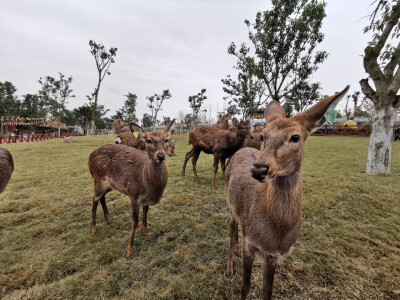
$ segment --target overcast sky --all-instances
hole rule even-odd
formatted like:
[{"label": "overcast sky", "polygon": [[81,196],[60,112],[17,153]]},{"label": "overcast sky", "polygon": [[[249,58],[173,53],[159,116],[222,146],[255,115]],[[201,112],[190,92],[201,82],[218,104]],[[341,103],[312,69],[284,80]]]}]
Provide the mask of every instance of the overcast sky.
[{"label": "overcast sky", "polygon": [[[227,54],[227,48],[230,43],[248,42],[247,31],[244,20],[254,21],[256,13],[270,7],[270,1],[250,0],[194,0],[98,1],[15,0],[2,2],[0,13],[0,81],[11,81],[16,87],[19,96],[29,93],[36,93],[40,87],[38,79],[44,76],[58,76],[58,72],[73,76],[72,87],[77,98],[70,99],[69,108],[78,107],[86,102],[86,95],[92,92],[97,82],[97,72],[94,60],[89,51],[89,39],[102,43],[107,47],[118,47],[116,63],[110,66],[111,76],[106,77],[101,87],[98,101],[113,112],[123,106],[124,94],[130,92],[138,95],[137,115],[141,120],[143,113],[148,112],[146,97],[169,88],[173,97],[165,103],[158,117],[167,116],[176,117],[180,110],[190,112],[188,96],[196,94],[203,88],[207,89],[207,110],[211,107],[215,117],[217,108],[222,109],[224,96],[221,81],[228,74],[234,74],[235,58]],[[350,93],[359,89],[358,81],[366,76],[362,64],[362,54],[369,38],[363,34],[363,27],[368,23],[364,17],[369,13],[371,0],[327,0],[326,16],[322,30],[326,37],[318,49],[327,51],[330,55],[311,80],[321,82],[324,94],[332,94],[350,84]]]}]

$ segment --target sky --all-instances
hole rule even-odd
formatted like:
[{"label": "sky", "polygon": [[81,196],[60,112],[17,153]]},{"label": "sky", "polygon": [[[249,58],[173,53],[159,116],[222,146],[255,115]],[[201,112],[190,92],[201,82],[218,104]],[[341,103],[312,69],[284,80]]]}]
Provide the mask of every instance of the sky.
[{"label": "sky", "polygon": [[[93,40],[106,46],[118,48],[115,64],[110,67],[111,75],[104,78],[99,95],[99,103],[110,109],[109,116],[122,107],[127,92],[138,94],[137,116],[141,119],[144,113],[149,113],[146,97],[167,89],[171,90],[172,98],[164,103],[158,119],[164,116],[177,117],[179,111],[190,112],[188,97],[197,94],[203,88],[207,89],[205,107],[212,117],[216,118],[217,110],[221,111],[224,105],[221,79],[234,73],[235,57],[227,54],[229,43],[248,43],[248,32],[244,20],[254,21],[257,12],[271,8],[271,1],[249,0],[169,0],[123,1],[83,0],[79,1],[35,0],[14,0],[3,2],[0,12],[0,82],[11,81],[16,87],[18,96],[36,92],[40,89],[39,78],[46,76],[58,77],[58,72],[73,77],[72,88],[76,97],[69,100],[68,108],[78,107],[87,102],[85,96],[92,93],[97,83],[97,71],[94,60],[89,51],[88,40]],[[325,39],[317,48],[328,52],[329,56],[313,76],[312,81],[322,83],[323,93],[329,95],[339,91],[349,84],[351,92],[360,90],[358,80],[367,77],[362,64],[362,54],[370,38],[362,32],[368,21],[365,17],[371,10],[371,1],[361,0],[327,0],[326,16],[322,29]],[[345,106],[343,99],[337,108],[341,109]]]}]

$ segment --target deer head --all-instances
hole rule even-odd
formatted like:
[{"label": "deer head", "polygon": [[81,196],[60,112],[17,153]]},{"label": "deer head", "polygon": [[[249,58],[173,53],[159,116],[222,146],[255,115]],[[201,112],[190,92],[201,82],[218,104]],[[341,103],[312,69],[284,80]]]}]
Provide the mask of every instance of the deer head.
[{"label": "deer head", "polygon": [[249,120],[243,121],[245,120],[241,120],[238,124],[237,127],[236,132],[237,130],[237,135],[241,137],[242,138],[251,138],[251,133],[250,135],[251,129],[250,122]]},{"label": "deer head", "polygon": [[138,138],[145,140],[146,150],[150,159],[155,163],[162,163],[165,159],[167,145],[169,141],[170,136],[175,129],[175,119],[170,123],[169,123],[163,131],[158,131],[146,132],[138,125],[134,123],[130,123],[130,128],[132,132],[137,131],[139,132]]},{"label": "deer head", "polygon": [[286,118],[284,110],[277,101],[272,101],[266,109],[265,114],[267,125],[260,136],[262,141],[261,152],[254,165],[252,171],[253,178],[265,183],[271,181],[276,177],[285,177],[300,171],[303,163],[304,155],[305,143],[309,135],[321,126],[325,120],[324,115],[332,105],[336,105],[344,96],[350,87],[348,85],[343,91],[319,102],[307,110],[291,118]]}]

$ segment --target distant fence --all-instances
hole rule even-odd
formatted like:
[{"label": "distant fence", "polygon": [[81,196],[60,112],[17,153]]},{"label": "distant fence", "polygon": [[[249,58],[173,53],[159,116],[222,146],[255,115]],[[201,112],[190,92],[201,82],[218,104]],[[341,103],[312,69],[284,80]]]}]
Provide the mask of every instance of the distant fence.
[{"label": "distant fence", "polygon": [[[51,134],[48,133],[44,134],[31,134],[33,135],[27,134],[28,135],[2,136],[0,134],[0,144],[9,144],[14,143],[31,142],[38,141],[47,140],[60,137],[57,135],[59,134]],[[61,134],[61,138],[72,136],[80,136],[80,134]]]},{"label": "distant fence", "polygon": [[[347,125],[325,125],[323,126],[313,133],[313,135],[318,136],[352,136],[369,137],[371,133],[371,125],[369,124],[363,125],[351,126]],[[398,124],[393,126],[394,135],[400,134],[400,125]]]},{"label": "distant fence", "polygon": [[[370,124],[366,124],[364,125],[351,126],[347,125],[325,125],[315,131],[312,135],[317,136],[352,136],[369,137],[371,133],[371,129],[372,129]],[[394,135],[400,135],[400,125],[398,124],[393,127]],[[259,130],[265,128],[259,125],[255,125],[253,130]]]}]

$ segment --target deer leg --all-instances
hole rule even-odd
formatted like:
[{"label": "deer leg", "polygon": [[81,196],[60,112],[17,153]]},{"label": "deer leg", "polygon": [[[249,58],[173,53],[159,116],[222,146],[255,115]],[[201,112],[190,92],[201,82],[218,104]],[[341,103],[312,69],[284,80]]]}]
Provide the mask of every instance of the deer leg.
[{"label": "deer leg", "polygon": [[105,195],[104,195],[100,198],[100,202],[102,206],[104,214],[105,219],[108,225],[109,224],[111,223],[111,219],[106,203],[105,199]]},{"label": "deer leg", "polygon": [[225,174],[226,166],[226,158],[221,158],[221,165],[222,175],[224,182],[225,186],[229,186],[228,185]]},{"label": "deer leg", "polygon": [[94,235],[96,231],[96,214],[98,203],[100,199],[94,195],[93,194],[92,203],[92,221],[91,230],[91,234]]},{"label": "deer leg", "polygon": [[129,244],[127,250],[127,254],[126,254],[128,258],[133,258],[134,253],[133,246],[135,234],[138,224],[139,214],[140,207],[137,203],[135,199],[131,198],[132,214],[132,225],[131,236]]},{"label": "deer leg", "polygon": [[143,207],[143,211],[142,228],[142,233],[145,235],[147,232],[147,215],[149,208],[149,207],[150,206],[146,205],[144,206]]},{"label": "deer leg", "polygon": [[218,170],[218,164],[220,159],[218,155],[214,155],[213,172],[212,189],[215,190],[216,188],[215,184],[216,178],[216,174]]},{"label": "deer leg", "polygon": [[238,228],[236,220],[232,217],[231,223],[230,226],[230,244],[229,255],[227,265],[227,276],[232,276],[233,274],[233,254],[234,250],[237,245],[236,235]]},{"label": "deer leg", "polygon": [[254,261],[254,255],[247,250],[246,247],[245,238],[243,238],[243,249],[242,253],[243,259],[243,270],[241,286],[241,298],[242,300],[246,299],[247,296],[249,292],[251,285],[251,274]]},{"label": "deer leg", "polygon": [[192,148],[192,150],[186,153],[184,162],[181,173],[181,176],[185,176],[185,171],[187,163],[188,160],[193,156],[194,152],[194,148]]},{"label": "deer leg", "polygon": [[199,150],[195,150],[192,158],[192,162],[193,170],[195,178],[195,181],[198,185],[199,183],[199,181],[196,168],[197,162],[198,159],[201,151]]},{"label": "deer leg", "polygon": [[272,299],[272,293],[274,277],[276,265],[276,258],[269,256],[267,256],[263,264],[263,296],[265,300],[269,300]]}]

